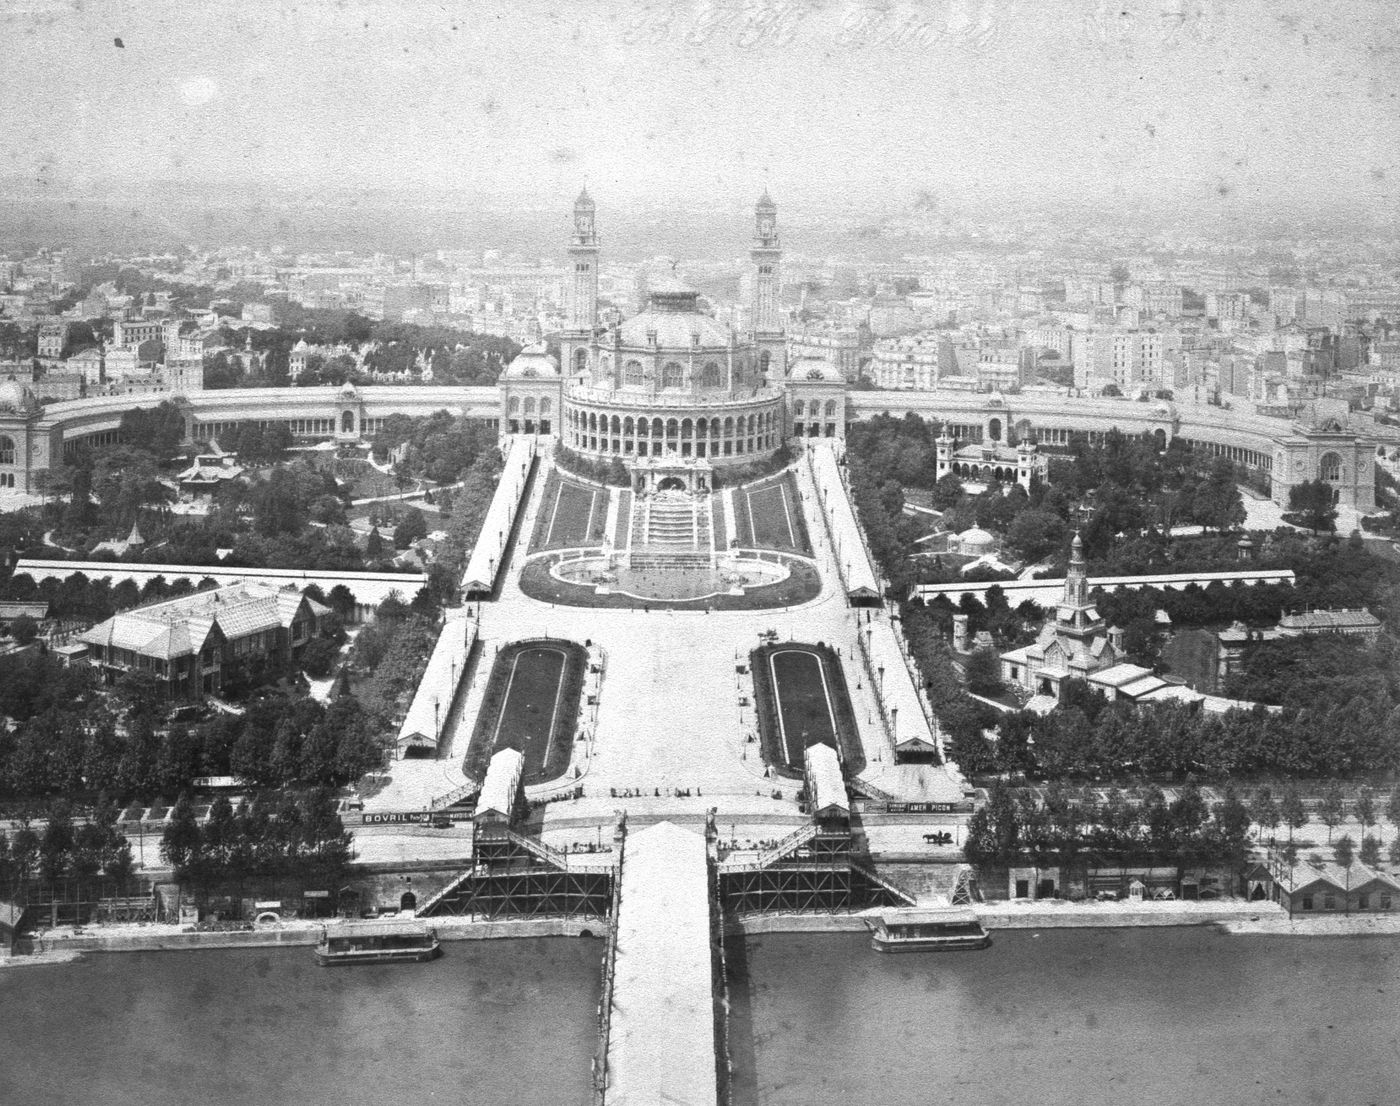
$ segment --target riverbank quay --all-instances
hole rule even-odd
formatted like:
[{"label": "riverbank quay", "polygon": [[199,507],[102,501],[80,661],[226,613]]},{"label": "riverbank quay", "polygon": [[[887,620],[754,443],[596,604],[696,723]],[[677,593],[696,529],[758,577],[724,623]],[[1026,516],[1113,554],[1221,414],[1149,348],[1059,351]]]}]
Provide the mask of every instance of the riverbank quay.
[{"label": "riverbank quay", "polygon": [[[250,929],[199,930],[189,926],[155,923],[45,930],[28,939],[34,951],[0,959],[0,968],[37,963],[64,963],[86,953],[170,951],[316,945],[324,928],[336,922],[305,920],[258,926]],[[603,936],[608,924],[595,919],[555,918],[472,920],[433,918],[422,920],[434,930],[441,942],[522,938]]]},{"label": "riverbank quay", "polygon": [[[1034,902],[976,903],[971,908],[986,929],[1120,928],[1218,925],[1230,932],[1292,932],[1282,927],[1289,920],[1277,904],[1239,900],[1222,900],[1210,902],[1164,902],[1142,903],[1042,900]],[[869,929],[883,911],[869,910],[855,913],[834,915],[755,915],[730,918],[725,926],[727,935],[755,936],[769,934],[858,932]],[[1400,915],[1395,916],[1396,932],[1400,932]],[[1318,921],[1343,922],[1343,917]]]},{"label": "riverbank quay", "polygon": [[984,927],[990,929],[1112,928],[1208,925],[1268,918],[1287,919],[1282,908],[1271,902],[1228,899],[1205,901],[1075,901],[1043,899],[1038,901],[977,903],[973,907]]},{"label": "riverbank quay", "polygon": [[1295,936],[1337,937],[1342,936],[1400,937],[1400,914],[1354,913],[1306,917],[1266,916],[1225,920],[1219,923],[1219,928],[1232,935]]}]

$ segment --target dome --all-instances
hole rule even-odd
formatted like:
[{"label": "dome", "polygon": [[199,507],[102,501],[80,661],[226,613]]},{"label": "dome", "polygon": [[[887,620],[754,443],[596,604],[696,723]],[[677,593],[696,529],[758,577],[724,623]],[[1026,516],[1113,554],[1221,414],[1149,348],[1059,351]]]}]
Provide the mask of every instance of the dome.
[{"label": "dome", "polygon": [[992,534],[978,527],[973,527],[958,534],[958,541],[963,554],[989,552],[995,549],[998,540]]},{"label": "dome", "polygon": [[556,359],[548,353],[546,344],[540,342],[525,347],[508,365],[504,374],[507,378],[557,377],[561,374]]},{"label": "dome", "polygon": [[667,286],[674,283],[674,288],[652,287],[649,292],[649,303],[645,310],[622,323],[618,331],[622,345],[629,347],[651,347],[654,343],[659,349],[682,351],[694,348],[727,348],[732,340],[729,328],[699,310],[696,303],[698,293],[676,282],[666,281]]},{"label": "dome", "polygon": [[34,393],[28,386],[16,380],[12,377],[0,382],[0,411],[26,412],[35,405]]},{"label": "dome", "polygon": [[993,390],[989,395],[986,403],[988,407],[1005,407],[1005,399],[1002,393],[998,390]]},{"label": "dome", "polygon": [[348,380],[341,386],[340,392],[340,396],[346,399],[357,398],[357,391],[352,381]]}]

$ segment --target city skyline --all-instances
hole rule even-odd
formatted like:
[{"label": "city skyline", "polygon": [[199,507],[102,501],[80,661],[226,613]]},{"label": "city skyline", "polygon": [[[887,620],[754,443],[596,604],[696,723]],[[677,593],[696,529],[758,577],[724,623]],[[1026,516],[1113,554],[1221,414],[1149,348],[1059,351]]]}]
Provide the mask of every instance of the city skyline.
[{"label": "city skyline", "polygon": [[1177,0],[1145,9],[1086,0],[1047,13],[1025,2],[970,1],[926,6],[783,4],[573,5],[564,13],[518,12],[507,7],[362,3],[320,9],[231,6],[11,5],[0,19],[19,44],[0,101],[14,139],[1,171],[18,195],[104,194],[153,184],[308,194],[435,191],[517,197],[526,206],[574,193],[581,182],[620,205],[708,196],[716,205],[749,200],[767,185],[778,198],[800,194],[810,209],[1068,205],[1264,215],[1338,208],[1378,214],[1393,208],[1400,158],[1395,52],[1384,46],[1398,18],[1388,5],[1359,0],[1320,11],[1299,3],[1226,4]]}]

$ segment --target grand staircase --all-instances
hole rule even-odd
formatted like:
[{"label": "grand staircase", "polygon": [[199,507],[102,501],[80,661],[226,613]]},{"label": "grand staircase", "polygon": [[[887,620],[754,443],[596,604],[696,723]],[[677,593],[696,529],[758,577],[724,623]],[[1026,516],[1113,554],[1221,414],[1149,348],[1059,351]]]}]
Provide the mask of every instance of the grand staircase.
[{"label": "grand staircase", "polygon": [[633,567],[654,567],[708,565],[711,561],[713,548],[712,502],[709,496],[663,493],[632,500],[631,563]]}]

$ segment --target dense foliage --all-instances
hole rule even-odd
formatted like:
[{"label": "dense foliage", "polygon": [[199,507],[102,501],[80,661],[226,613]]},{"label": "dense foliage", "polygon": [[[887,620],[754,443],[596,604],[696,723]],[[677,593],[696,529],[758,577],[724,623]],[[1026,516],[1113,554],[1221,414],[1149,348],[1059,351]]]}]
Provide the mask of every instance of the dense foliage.
[{"label": "dense foliage", "polygon": [[1187,784],[1170,803],[1159,789],[1151,788],[1135,803],[1113,789],[1102,802],[1091,794],[1076,795],[1052,785],[1039,800],[1030,792],[1016,792],[1000,783],[992,787],[987,803],[970,818],[965,854],[973,864],[1012,863],[1021,860],[1070,866],[1079,860],[1143,864],[1164,863],[1180,867],[1215,863],[1242,864],[1246,856],[1250,814],[1232,790],[1227,788],[1223,802],[1210,811],[1195,784]]},{"label": "dense foliage", "polygon": [[22,885],[36,878],[49,883],[64,879],[91,880],[99,876],[120,881],[129,879],[133,870],[133,860],[129,844],[117,826],[118,811],[115,805],[104,798],[98,801],[88,819],[76,825],[70,806],[63,800],[56,800],[46,809],[43,828],[37,831],[24,821],[9,834],[0,830],[0,897],[15,902]]},{"label": "dense foliage", "polygon": [[376,729],[354,698],[345,696],[328,705],[307,698],[276,694],[254,702],[242,716],[221,714],[192,726],[165,722],[151,681],[136,673],[120,682],[110,695],[98,693],[89,671],[64,668],[49,656],[28,654],[0,659],[0,709],[17,723],[15,730],[0,730],[0,795],[17,799],[106,792],[122,800],[174,795],[200,776],[236,775],[260,786],[336,786],[352,781],[379,763],[382,755]]},{"label": "dense foliage", "polygon": [[[1090,561],[1126,556],[1140,565],[1135,571],[1159,571],[1176,556],[1171,528],[1189,524],[1220,531],[1238,526],[1245,518],[1237,483],[1246,475],[1231,462],[1193,453],[1184,441],[1175,440],[1163,451],[1149,434],[1139,437],[1111,430],[1099,445],[1075,437],[1064,455],[1051,458],[1047,482],[1033,481],[1030,489],[993,487],[976,495],[968,494],[957,476],[936,477],[936,443],[940,425],[910,413],[899,419],[885,415],[849,427],[847,456],[854,499],[879,567],[898,593],[910,582],[952,579],[955,573],[938,558],[908,559],[921,549],[913,543],[931,529],[931,521],[904,515],[906,489],[922,489],[929,505],[943,513],[940,527],[954,533],[976,526],[1000,534],[1009,553],[1029,562],[1064,555],[1071,528],[1080,529]],[[1233,561],[1237,553],[1231,545],[1227,558]]]},{"label": "dense foliage", "polygon": [[350,685],[374,732],[386,733],[393,729],[404,714],[439,635],[439,627],[430,604],[420,601],[409,607],[392,594],[378,608],[374,620],[361,629],[347,658],[342,674],[342,686]]},{"label": "dense foliage", "polygon": [[350,861],[350,835],[344,830],[332,792],[319,789],[305,792],[284,791],[274,796],[260,796],[235,810],[227,796],[215,800],[204,823],[198,822],[190,797],[182,796],[173,809],[160,846],[162,857],[174,870],[177,878],[206,886],[217,881],[275,877],[330,881],[338,878]]}]

